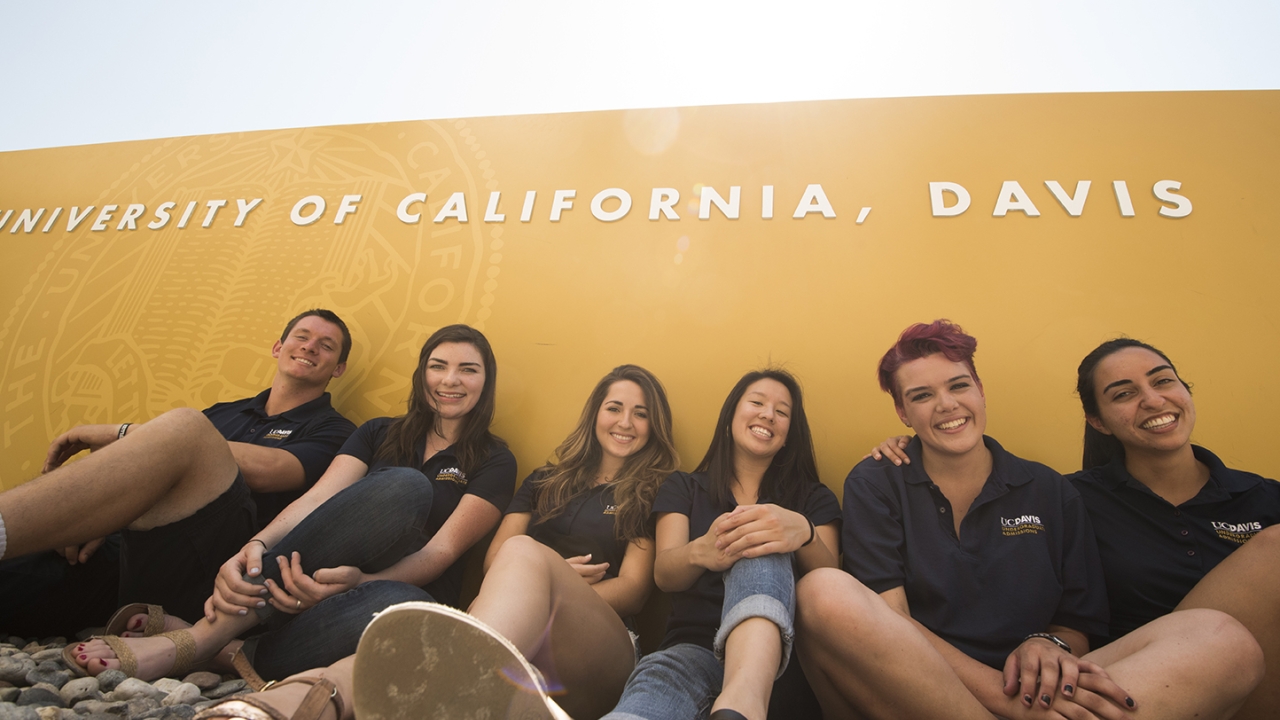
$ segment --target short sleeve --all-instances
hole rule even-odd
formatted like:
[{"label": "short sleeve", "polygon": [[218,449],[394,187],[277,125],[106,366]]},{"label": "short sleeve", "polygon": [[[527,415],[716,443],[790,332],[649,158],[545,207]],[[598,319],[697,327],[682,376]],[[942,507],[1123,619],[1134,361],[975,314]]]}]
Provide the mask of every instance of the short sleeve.
[{"label": "short sleeve", "polygon": [[692,514],[694,482],[692,475],[682,472],[675,472],[662,484],[654,501],[651,512],[654,515],[661,513],[676,512],[689,516]]},{"label": "short sleeve", "polygon": [[868,459],[858,464],[847,477],[844,488],[842,541],[843,563],[845,569],[874,592],[880,593],[906,584],[906,563],[904,557],[905,537],[900,499],[885,491],[887,484],[893,480],[884,477],[878,461]]},{"label": "short sleeve", "polygon": [[489,502],[499,509],[506,508],[510,505],[515,491],[515,480],[517,472],[516,459],[509,449],[494,442],[486,459],[476,471],[471,474],[467,481],[465,494],[477,496]]},{"label": "short sleeve", "polygon": [[1052,620],[1053,624],[1074,629],[1095,638],[1108,636],[1110,619],[1107,593],[1095,536],[1081,496],[1069,483],[1063,480],[1063,512],[1062,593],[1060,602]]},{"label": "short sleeve", "polygon": [[303,466],[306,486],[312,486],[326,470],[335,455],[356,429],[353,423],[335,412],[318,419],[307,426],[304,433],[294,433],[279,447],[295,456]]},{"label": "short sleeve", "polygon": [[386,429],[392,419],[385,417],[371,420],[362,425],[344,442],[337,453],[351,456],[371,466],[378,448],[385,436]]},{"label": "short sleeve", "polygon": [[803,513],[814,525],[821,526],[841,519],[842,515],[840,505],[832,491],[823,484],[819,484],[814,491],[810,492],[805,502]]},{"label": "short sleeve", "polygon": [[542,476],[541,471],[535,471],[525,479],[515,493],[505,512],[506,514],[521,513],[533,513],[536,506],[536,483]]}]

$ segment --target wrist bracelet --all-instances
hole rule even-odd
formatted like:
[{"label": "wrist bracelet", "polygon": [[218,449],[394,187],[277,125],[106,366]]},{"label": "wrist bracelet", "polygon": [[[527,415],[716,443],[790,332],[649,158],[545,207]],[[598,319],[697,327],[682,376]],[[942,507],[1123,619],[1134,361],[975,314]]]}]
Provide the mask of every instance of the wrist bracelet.
[{"label": "wrist bracelet", "polygon": [[1046,633],[1032,633],[1024,638],[1024,642],[1031,639],[1038,638],[1045,639],[1051,642],[1069,654],[1074,654],[1069,644],[1060,638],[1054,635]]},{"label": "wrist bracelet", "polygon": [[265,542],[257,538],[251,538],[249,542],[256,542],[262,545],[264,550],[269,550],[269,549]]},{"label": "wrist bracelet", "polygon": [[810,528],[810,535],[807,541],[802,544],[801,547],[805,547],[811,544],[814,540],[816,536],[816,527],[812,521],[806,518],[809,524]]},{"label": "wrist bracelet", "polygon": [[120,425],[118,431],[117,440],[121,439],[125,437],[127,430],[132,424],[127,422]]}]

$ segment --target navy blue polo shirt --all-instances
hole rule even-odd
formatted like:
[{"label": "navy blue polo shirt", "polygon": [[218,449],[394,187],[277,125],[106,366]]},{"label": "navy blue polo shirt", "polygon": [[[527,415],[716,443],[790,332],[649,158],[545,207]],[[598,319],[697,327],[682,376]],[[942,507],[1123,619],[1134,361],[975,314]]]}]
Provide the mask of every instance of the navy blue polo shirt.
[{"label": "navy blue polo shirt", "polygon": [[616,509],[613,484],[599,484],[572,497],[562,511],[541,522],[537,509],[538,487],[547,470],[539,470],[530,475],[520,486],[507,509],[507,513],[528,513],[532,515],[527,533],[530,537],[551,548],[565,558],[591,554],[591,563],[609,562],[604,578],[617,577],[629,543],[618,538],[615,528]]},{"label": "navy blue polo shirt", "polygon": [[865,459],[854,467],[845,481],[843,542],[844,568],[877,594],[904,586],[912,618],[969,656],[997,669],[1002,667],[1008,655],[1031,633],[1044,632],[1051,623],[1092,635],[1108,627],[1107,601],[1098,553],[1084,504],[1075,488],[1050,467],[1014,457],[988,436],[983,439],[993,458],[992,472],[964,518],[957,537],[950,503],[925,472],[919,438],[913,438],[906,450],[912,464],[896,466],[888,460]]},{"label": "navy blue polo shirt", "polygon": [[[500,510],[508,506],[514,492],[517,465],[514,455],[503,445],[495,441],[490,447],[488,455],[478,468],[467,474],[460,469],[453,445],[440,451],[423,463],[414,463],[403,466],[418,468],[433,484],[433,499],[425,531],[433,537],[457,507],[464,495],[474,495],[488,501]],[[368,473],[387,467],[395,467],[403,465],[391,460],[374,458],[386,435],[388,428],[395,418],[381,417],[362,424],[342,447],[339,454],[352,456],[368,465]],[[423,587],[438,602],[456,606],[460,595],[465,558],[465,553],[435,580]],[[415,457],[420,459],[425,452],[425,435],[415,446]]]},{"label": "navy blue polo shirt", "polygon": [[[708,570],[702,573],[690,588],[671,594],[671,610],[666,633],[660,650],[682,643],[692,643],[712,650],[714,637],[720,624],[724,595],[723,573]],[[652,509],[653,514],[675,512],[689,516],[689,539],[705,535],[719,515],[732,511],[738,504],[731,499],[727,504],[716,504],[712,499],[709,476],[704,473],[675,472],[660,487]],[[795,509],[810,520],[816,527],[840,520],[840,507],[834,493],[824,485],[815,483],[800,507]],[[759,502],[765,505],[770,500],[762,497]]]},{"label": "navy blue polo shirt", "polygon": [[253,492],[252,497],[257,507],[257,526],[264,527],[285,507],[299,497],[322,476],[339,449],[355,429],[355,425],[332,407],[329,393],[275,416],[268,415],[265,408],[270,392],[268,388],[256,396],[236,401],[216,404],[204,410],[204,414],[227,440],[286,450],[299,459],[304,471],[304,486],[296,490],[266,493]]},{"label": "navy blue polo shirt", "polygon": [[1128,473],[1122,457],[1108,464],[1068,476],[1082,496],[1092,521],[1101,555],[1111,609],[1110,633],[1100,637],[1110,641],[1172,611],[1190,590],[1223,559],[1262,529],[1280,523],[1280,483],[1254,474],[1227,468],[1212,452],[1193,445],[1196,460],[1209,468],[1209,479],[1196,496],[1175,507]]}]

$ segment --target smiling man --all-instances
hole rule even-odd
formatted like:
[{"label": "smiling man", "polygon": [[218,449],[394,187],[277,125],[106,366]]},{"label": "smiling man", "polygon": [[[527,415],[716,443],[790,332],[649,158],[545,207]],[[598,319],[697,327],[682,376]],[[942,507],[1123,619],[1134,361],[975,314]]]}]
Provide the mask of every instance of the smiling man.
[{"label": "smiling man", "polygon": [[[332,407],[326,385],[344,373],[352,342],[346,324],[332,311],[313,308],[293,318],[270,350],[278,365],[271,387],[254,397],[214,405],[202,413],[188,408],[169,411],[146,423],[75,426],[52,442],[40,477],[0,495],[0,558],[20,558],[5,568],[5,585],[15,585],[15,573],[27,575],[50,558],[18,557],[44,550],[58,550],[71,565],[88,562],[108,534],[120,531],[118,603],[143,602],[163,604],[169,614],[193,621],[199,618],[219,566],[241,548],[254,532],[318,480],[355,426]],[[7,587],[0,595],[1,616],[12,619],[25,613]],[[30,610],[34,593],[28,584],[19,596]],[[87,448],[90,457],[65,466],[67,460]]]}]

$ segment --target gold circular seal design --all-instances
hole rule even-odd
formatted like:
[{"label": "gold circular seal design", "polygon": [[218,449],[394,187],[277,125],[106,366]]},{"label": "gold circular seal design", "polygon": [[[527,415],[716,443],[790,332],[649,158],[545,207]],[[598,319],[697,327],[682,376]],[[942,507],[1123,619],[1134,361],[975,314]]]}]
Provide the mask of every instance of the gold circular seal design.
[{"label": "gold circular seal design", "polygon": [[[85,198],[41,197],[47,213],[32,233],[15,235],[48,248],[6,310],[0,328],[0,387],[4,387],[0,487],[13,487],[37,474],[47,442],[76,423],[141,421],[178,406],[198,407],[255,394],[270,384],[275,368],[268,351],[291,315],[319,306],[336,311],[348,324],[355,340],[346,375],[333,386],[336,406],[355,421],[402,412],[420,345],[433,330],[458,321],[482,328],[494,309],[501,259],[502,225],[482,223],[485,197],[499,186],[482,145],[465,120],[253,132],[130,143],[139,150],[130,167],[108,166],[93,207],[74,230],[67,231],[72,203]],[[295,203],[307,196],[321,196],[326,207],[318,221],[300,226],[290,218]],[[469,222],[432,220],[453,192],[465,193]],[[414,192],[427,192],[419,223],[405,223],[396,215],[401,199]],[[117,229],[131,203],[146,206],[132,228]],[[104,229],[92,230],[105,205],[118,205]],[[334,222],[346,196],[359,196],[340,224]],[[158,230],[156,210],[168,202],[170,219]],[[57,205],[64,206],[49,233],[40,230]],[[236,228],[241,206],[262,198]],[[80,148],[88,159],[111,146]]]}]

